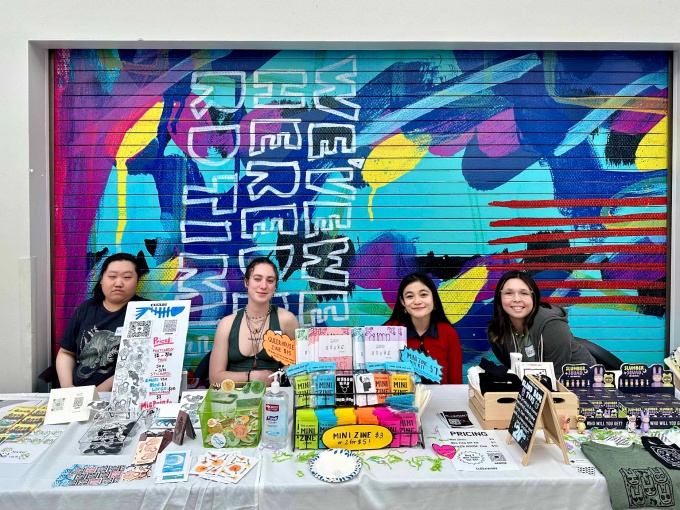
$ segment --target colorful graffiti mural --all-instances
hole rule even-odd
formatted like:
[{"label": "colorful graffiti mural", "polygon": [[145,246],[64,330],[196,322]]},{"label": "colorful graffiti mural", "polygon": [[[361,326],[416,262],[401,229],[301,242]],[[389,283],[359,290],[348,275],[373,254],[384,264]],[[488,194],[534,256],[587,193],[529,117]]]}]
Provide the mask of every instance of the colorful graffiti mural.
[{"label": "colorful graffiti mural", "polygon": [[489,352],[485,334],[495,282],[506,269],[519,268],[532,272],[546,300],[567,306],[574,331],[608,348],[627,361],[660,361],[665,344],[668,112],[668,55],[660,52],[302,51],[60,50],[54,51],[54,256],[55,332],[58,337],[75,307],[89,293],[102,258],[117,250],[140,254],[148,267],[139,292],[153,299],[191,299],[192,313],[186,363],[190,369],[208,351],[217,320],[244,304],[242,270],[252,256],[271,255],[283,274],[275,300],[298,316],[302,325],[380,325],[391,312],[400,278],[415,269],[424,270],[436,280],[448,315],[461,337],[467,365]]}]

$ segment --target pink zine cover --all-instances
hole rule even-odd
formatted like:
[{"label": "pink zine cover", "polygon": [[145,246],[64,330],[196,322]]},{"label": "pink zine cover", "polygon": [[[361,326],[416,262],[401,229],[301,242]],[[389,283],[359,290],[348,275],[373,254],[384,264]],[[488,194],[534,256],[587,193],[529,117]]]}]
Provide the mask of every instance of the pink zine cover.
[{"label": "pink zine cover", "polygon": [[352,347],[353,343],[352,339],[351,328],[347,327],[313,327],[309,329],[309,351],[315,353],[317,361],[326,361],[335,362],[337,370],[347,370],[351,371],[353,367],[353,354]]}]

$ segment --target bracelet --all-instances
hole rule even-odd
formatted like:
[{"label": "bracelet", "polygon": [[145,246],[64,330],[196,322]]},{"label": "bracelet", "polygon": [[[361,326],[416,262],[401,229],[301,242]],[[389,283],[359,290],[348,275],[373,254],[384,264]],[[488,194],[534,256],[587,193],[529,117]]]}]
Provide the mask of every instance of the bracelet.
[{"label": "bracelet", "polygon": [[251,370],[248,370],[247,375],[247,382],[250,382],[251,380]]}]

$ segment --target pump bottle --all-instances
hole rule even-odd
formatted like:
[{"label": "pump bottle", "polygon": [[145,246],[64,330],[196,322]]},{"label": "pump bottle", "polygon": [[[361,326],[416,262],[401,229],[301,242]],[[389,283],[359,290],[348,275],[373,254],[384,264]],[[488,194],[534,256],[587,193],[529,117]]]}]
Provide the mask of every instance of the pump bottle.
[{"label": "pump bottle", "polygon": [[282,449],[286,446],[288,438],[288,395],[280,389],[279,377],[282,375],[282,371],[278,371],[269,376],[273,378],[272,384],[263,397],[263,421],[262,444],[267,445],[273,445]]}]

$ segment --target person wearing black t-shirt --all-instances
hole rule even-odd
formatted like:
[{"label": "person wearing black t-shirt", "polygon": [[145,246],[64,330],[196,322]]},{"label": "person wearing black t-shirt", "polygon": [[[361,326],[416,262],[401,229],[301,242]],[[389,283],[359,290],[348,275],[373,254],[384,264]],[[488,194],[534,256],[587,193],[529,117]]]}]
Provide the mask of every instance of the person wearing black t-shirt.
[{"label": "person wearing black t-shirt", "polygon": [[85,301],[76,309],[58,343],[60,348],[56,358],[56,366],[60,387],[95,385],[98,391],[111,392],[119,345],[128,301],[143,299],[135,294],[141,270],[134,256],[127,253],[119,253],[110,256],[103,263],[99,281],[93,290],[93,297]]}]

